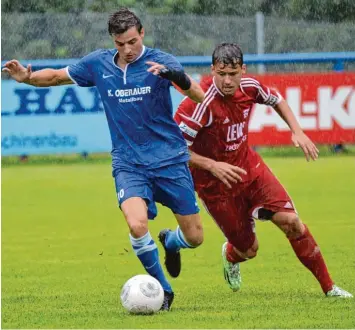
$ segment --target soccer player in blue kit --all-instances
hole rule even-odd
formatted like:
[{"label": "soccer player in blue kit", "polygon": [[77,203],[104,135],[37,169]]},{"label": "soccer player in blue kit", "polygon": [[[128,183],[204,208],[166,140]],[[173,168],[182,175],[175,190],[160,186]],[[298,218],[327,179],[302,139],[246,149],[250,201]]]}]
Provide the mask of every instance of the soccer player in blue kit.
[{"label": "soccer player in blue kit", "polygon": [[170,94],[170,88],[173,84],[184,94],[197,102],[202,102],[204,95],[202,88],[185,74],[181,64],[171,55],[155,49],[148,48],[143,45],[144,30],[138,17],[128,9],[123,8],[109,16],[108,31],[115,45],[115,49],[99,49],[82,58],[79,62],[62,69],[45,69],[33,72],[30,65],[25,68],[16,59],[6,63],[3,70],[18,82],[40,87],[74,84],[84,87],[96,86],[103,102],[112,141],[112,170],[119,204],[130,230],[130,240],[134,251],[149,274],[158,279],[164,290],[164,302],[161,310],[169,310],[174,298],[174,293],[160,265],[157,247],[148,230],[148,219],[153,219],[157,214],[156,201],[170,208],[177,219],[178,226],[175,231],[165,229],[160,232],[159,238],[165,250],[165,266],[172,277],[178,277],[181,267],[180,248],[195,248],[203,242],[203,231],[195,196],[193,182],[188,168],[189,152],[185,141],[174,119]]}]

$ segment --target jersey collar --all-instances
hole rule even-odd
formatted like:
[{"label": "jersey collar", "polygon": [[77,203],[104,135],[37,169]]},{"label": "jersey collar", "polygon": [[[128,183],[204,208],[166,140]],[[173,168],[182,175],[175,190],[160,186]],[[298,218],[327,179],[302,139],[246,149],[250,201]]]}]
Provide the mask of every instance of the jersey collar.
[{"label": "jersey collar", "polygon": [[[131,64],[139,60],[143,55],[145,52],[146,48],[143,44],[142,50],[139,56],[133,61],[127,64]],[[113,65],[122,70],[116,63],[115,60],[116,57],[119,53],[117,50],[115,54],[114,54],[112,59]]]},{"label": "jersey collar", "polygon": [[[217,91],[222,97],[226,97],[218,88],[215,82],[215,78],[213,76],[213,83],[214,87]],[[235,101],[236,94],[238,91],[239,89],[240,91],[240,85],[233,96],[231,96],[230,100]]]},{"label": "jersey collar", "polygon": [[215,79],[213,76],[213,83],[214,87],[221,96],[224,97],[225,95],[220,91],[215,83]]}]

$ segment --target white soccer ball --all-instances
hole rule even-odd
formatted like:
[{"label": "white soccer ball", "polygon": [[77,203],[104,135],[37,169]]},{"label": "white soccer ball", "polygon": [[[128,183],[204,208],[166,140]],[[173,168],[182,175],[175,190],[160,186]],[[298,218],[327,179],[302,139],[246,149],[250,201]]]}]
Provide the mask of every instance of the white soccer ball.
[{"label": "white soccer ball", "polygon": [[151,314],[159,311],[163,303],[164,297],[164,292],[162,287],[160,283],[153,277],[149,275],[136,275],[128,280],[124,285],[121,291],[120,297],[123,307],[128,311],[133,314]]}]

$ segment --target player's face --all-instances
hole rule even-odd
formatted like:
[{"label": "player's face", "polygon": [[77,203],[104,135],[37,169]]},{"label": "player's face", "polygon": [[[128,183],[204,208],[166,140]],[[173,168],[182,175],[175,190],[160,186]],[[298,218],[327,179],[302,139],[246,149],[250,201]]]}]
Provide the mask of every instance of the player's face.
[{"label": "player's face", "polygon": [[215,83],[217,87],[224,95],[229,96],[233,95],[239,87],[242,76],[246,70],[246,66],[243,64],[242,66],[238,64],[234,67],[230,65],[225,65],[222,63],[217,63],[214,65],[212,65],[212,74],[214,77]]},{"label": "player's face", "polygon": [[121,34],[117,34],[112,36],[114,42],[117,49],[119,53],[119,59],[125,63],[129,63],[133,61],[141,54],[143,46],[144,31],[143,27],[140,33],[138,31],[136,27],[132,27],[125,32]]}]

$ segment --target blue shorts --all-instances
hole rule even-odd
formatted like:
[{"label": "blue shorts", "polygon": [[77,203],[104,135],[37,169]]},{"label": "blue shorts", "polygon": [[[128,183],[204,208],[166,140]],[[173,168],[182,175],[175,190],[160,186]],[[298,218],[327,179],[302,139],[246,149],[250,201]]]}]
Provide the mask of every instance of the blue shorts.
[{"label": "blue shorts", "polygon": [[157,208],[155,202],[158,202],[171,209],[174,214],[185,215],[195,214],[199,212],[194,190],[194,184],[187,163],[172,164],[161,168],[147,170],[140,167],[133,167],[130,169],[115,169],[114,174],[116,190],[119,204],[121,205],[125,200],[131,197],[140,197],[146,201],[148,208],[148,219],[154,219],[157,214]]}]

